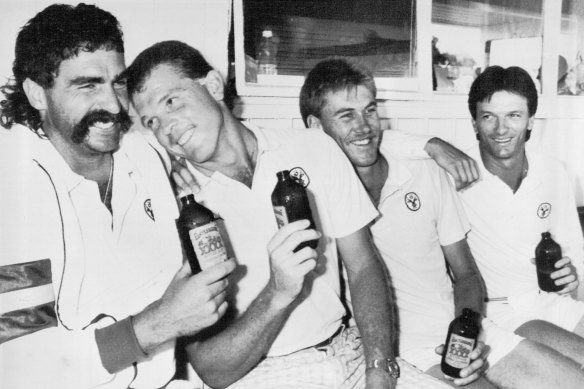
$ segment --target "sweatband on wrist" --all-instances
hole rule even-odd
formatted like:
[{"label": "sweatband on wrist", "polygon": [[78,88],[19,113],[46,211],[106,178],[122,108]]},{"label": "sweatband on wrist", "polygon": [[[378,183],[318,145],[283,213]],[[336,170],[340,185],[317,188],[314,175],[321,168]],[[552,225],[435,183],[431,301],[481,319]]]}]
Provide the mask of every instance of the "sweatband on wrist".
[{"label": "sweatband on wrist", "polygon": [[112,375],[130,366],[134,363],[146,360],[148,356],[141,347],[137,339],[132,322],[132,316],[124,319],[104,328],[95,330],[95,337],[103,367]]}]

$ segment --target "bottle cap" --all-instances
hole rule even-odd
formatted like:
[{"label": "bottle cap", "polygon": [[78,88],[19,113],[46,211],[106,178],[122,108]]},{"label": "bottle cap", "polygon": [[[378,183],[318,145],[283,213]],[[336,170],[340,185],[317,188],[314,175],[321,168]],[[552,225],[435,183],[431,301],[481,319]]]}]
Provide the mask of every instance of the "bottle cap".
[{"label": "bottle cap", "polygon": [[283,179],[288,177],[289,175],[289,170],[283,170],[276,173],[278,179]]},{"label": "bottle cap", "polygon": [[262,37],[269,38],[270,38],[274,35],[273,34],[271,30],[263,30],[262,35]]},{"label": "bottle cap", "polygon": [[551,237],[551,233],[549,232],[544,232],[541,234],[542,238],[549,238]]},{"label": "bottle cap", "polygon": [[184,196],[181,196],[180,199],[181,203],[184,205],[186,204],[195,202],[195,199],[194,194],[191,193]]}]

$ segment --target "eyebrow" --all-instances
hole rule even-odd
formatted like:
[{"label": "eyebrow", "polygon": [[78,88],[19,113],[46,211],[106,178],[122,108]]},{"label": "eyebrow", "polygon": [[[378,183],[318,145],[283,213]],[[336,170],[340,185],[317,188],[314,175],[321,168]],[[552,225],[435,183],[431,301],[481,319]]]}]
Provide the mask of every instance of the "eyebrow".
[{"label": "eyebrow", "polygon": [[[333,116],[337,116],[346,112],[352,112],[356,110],[352,108],[341,108],[333,113]],[[365,110],[373,106],[377,107],[377,102],[375,101],[371,101],[365,108]]]},{"label": "eyebrow", "polygon": [[73,85],[73,86],[77,85],[81,85],[91,83],[95,83],[100,84],[105,82],[105,80],[101,77],[96,77],[80,76],[82,77],[77,77],[69,81],[69,85]]}]

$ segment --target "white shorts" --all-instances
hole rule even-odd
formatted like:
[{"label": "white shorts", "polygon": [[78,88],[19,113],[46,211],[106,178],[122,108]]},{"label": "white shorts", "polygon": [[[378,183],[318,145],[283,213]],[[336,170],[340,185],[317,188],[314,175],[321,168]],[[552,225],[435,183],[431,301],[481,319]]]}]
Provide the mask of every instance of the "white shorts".
[{"label": "white shorts", "polygon": [[537,291],[511,297],[501,301],[491,301],[486,304],[487,319],[483,320],[483,330],[487,328],[482,339],[491,349],[487,359],[491,367],[513,350],[523,338],[515,333],[516,329],[525,323],[534,320],[544,320],[572,332],[584,315],[584,303],[573,299],[569,296]]},{"label": "white shorts", "polygon": [[[430,331],[423,334],[402,334],[400,338],[400,356],[423,371],[427,371],[434,366],[440,364],[441,360],[441,356],[435,352],[435,348],[440,345],[445,343],[448,328],[446,326],[439,331]],[[487,357],[488,363],[492,366],[511,351],[523,338],[510,331],[496,325],[488,319],[483,319],[481,332],[479,339],[488,345],[490,351]]]},{"label": "white shorts", "polygon": [[534,291],[520,295],[510,297],[505,301],[488,302],[486,305],[486,313],[489,318],[499,326],[509,330],[514,331],[524,323],[534,320],[544,320],[572,332],[580,321],[584,315],[584,302],[575,300],[568,295],[563,295],[538,291]]}]

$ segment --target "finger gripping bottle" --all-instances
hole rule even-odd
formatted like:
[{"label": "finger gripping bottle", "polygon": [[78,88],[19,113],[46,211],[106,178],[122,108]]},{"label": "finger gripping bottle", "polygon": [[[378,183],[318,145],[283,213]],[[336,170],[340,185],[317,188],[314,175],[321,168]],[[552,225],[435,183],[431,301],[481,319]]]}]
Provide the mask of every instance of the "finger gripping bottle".
[{"label": "finger gripping bottle", "polygon": [[196,202],[193,194],[189,194],[180,198],[182,207],[179,217],[176,221],[177,228],[183,249],[191,268],[193,275],[216,264],[227,260],[227,252],[213,213],[208,209],[202,205]]},{"label": "finger gripping bottle", "polygon": [[[288,170],[277,172],[277,183],[272,194],[271,199],[276,220],[279,228],[289,223],[306,218],[310,222],[309,229],[315,229],[315,224],[313,219],[308,197],[307,192],[303,185],[291,178]],[[300,244],[293,250],[296,252],[307,246],[315,249],[318,244],[318,240],[311,240]]]},{"label": "finger gripping bottle", "polygon": [[541,240],[537,246],[535,252],[535,258],[537,275],[539,288],[543,291],[550,292],[555,292],[560,290],[564,287],[555,284],[554,280],[550,277],[553,272],[557,270],[555,267],[555,263],[562,258],[562,253],[561,248],[552,238],[550,232],[543,232]]},{"label": "finger gripping bottle", "polygon": [[480,326],[479,321],[480,315],[469,308],[464,308],[462,314],[450,323],[441,362],[441,369],[444,374],[454,378],[460,378],[460,371],[471,363],[470,355],[476,345],[480,330]]}]

